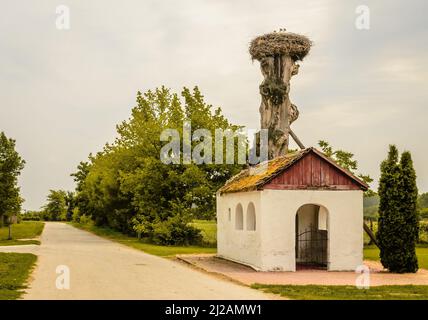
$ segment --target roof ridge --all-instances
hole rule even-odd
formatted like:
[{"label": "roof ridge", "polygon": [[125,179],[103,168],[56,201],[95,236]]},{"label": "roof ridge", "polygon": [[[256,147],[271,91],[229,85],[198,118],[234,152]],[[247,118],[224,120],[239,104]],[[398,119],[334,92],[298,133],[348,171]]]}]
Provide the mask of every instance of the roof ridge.
[{"label": "roof ridge", "polygon": [[[253,167],[246,168],[228,180],[218,191],[221,194],[226,193],[252,191],[259,190],[265,185],[292,166],[307,154],[312,152],[316,155],[336,168],[351,179],[358,183],[363,190],[367,190],[369,186],[348,170],[342,167],[329,157],[319,150],[314,147],[309,147],[304,149],[291,153],[260,163]],[[265,170],[262,166],[267,164]],[[263,172],[259,169],[264,169]]]}]

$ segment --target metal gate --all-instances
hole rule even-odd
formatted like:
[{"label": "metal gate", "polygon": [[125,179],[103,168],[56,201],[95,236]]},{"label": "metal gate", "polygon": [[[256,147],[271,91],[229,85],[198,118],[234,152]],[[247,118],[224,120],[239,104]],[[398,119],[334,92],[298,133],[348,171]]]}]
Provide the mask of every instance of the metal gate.
[{"label": "metal gate", "polygon": [[327,268],[328,260],[327,246],[328,240],[328,234],[326,230],[320,230],[313,228],[309,228],[311,229],[307,229],[296,236],[296,261],[298,265]]}]

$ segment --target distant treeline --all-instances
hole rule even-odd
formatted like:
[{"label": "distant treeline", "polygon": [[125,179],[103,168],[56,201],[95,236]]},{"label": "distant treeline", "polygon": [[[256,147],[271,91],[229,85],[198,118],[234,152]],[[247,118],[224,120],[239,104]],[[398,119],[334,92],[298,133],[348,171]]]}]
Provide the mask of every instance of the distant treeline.
[{"label": "distant treeline", "polygon": [[[378,214],[379,200],[379,196],[377,195],[372,195],[374,196],[366,197],[364,199],[364,217],[367,219],[372,219],[377,220]],[[418,207],[419,215],[420,219],[428,219],[428,193],[424,193],[419,195],[418,200]]]}]

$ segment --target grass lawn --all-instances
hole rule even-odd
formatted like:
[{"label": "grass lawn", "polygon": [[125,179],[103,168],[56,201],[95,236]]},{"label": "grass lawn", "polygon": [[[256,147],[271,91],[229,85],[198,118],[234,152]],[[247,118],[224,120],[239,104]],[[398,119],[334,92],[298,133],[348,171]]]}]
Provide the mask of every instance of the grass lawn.
[{"label": "grass lawn", "polygon": [[[0,228],[0,246],[13,245],[36,244],[40,244],[39,240],[29,240],[38,236],[42,233],[44,226],[44,222],[34,221],[22,221],[21,223],[12,225],[11,230],[12,236],[12,240],[7,240],[8,236],[8,227]],[[24,239],[26,240],[19,240]]]},{"label": "grass lawn", "polygon": [[333,286],[311,285],[265,285],[255,284],[251,287],[293,299],[304,300],[428,300],[428,286],[424,286],[420,285],[416,286],[409,285],[397,286],[374,286],[369,289],[359,289],[354,286]]},{"label": "grass lawn", "polygon": [[[424,246],[417,246],[416,251],[418,259],[419,267],[421,268],[428,269],[428,247]],[[364,259],[371,260],[379,261],[380,260],[379,255],[379,250],[378,248],[374,246],[369,246],[371,247],[365,247],[364,250]]]},{"label": "grass lawn", "polygon": [[84,225],[80,224],[72,223],[72,225],[76,227],[93,233],[97,235],[143,251],[147,253],[159,256],[166,257],[170,257],[179,254],[207,253],[216,253],[216,248],[212,247],[186,246],[165,246],[157,245],[140,241],[134,237],[127,236],[117,231],[104,227],[99,227],[89,224]]},{"label": "grass lawn", "polygon": [[13,240],[0,240],[0,246],[7,246],[24,245],[29,245],[33,244],[36,245],[40,245],[40,241],[36,240],[17,240],[11,239]]},{"label": "grass lawn", "polygon": [[198,220],[194,219],[191,225],[200,230],[203,236],[204,242],[205,242],[210,246],[211,246],[215,247],[217,242],[217,228],[216,221],[210,220]]},{"label": "grass lawn", "polygon": [[0,300],[9,300],[18,299],[22,295],[23,291],[26,287],[25,283],[37,259],[35,255],[31,254],[11,253],[0,253]]}]

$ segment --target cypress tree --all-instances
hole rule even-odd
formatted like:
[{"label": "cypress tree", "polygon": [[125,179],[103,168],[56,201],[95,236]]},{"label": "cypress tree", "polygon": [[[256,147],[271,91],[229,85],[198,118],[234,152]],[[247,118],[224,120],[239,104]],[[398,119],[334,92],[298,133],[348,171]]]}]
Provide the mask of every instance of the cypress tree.
[{"label": "cypress tree", "polygon": [[394,253],[400,250],[400,244],[396,240],[399,231],[395,222],[394,224],[394,218],[398,216],[400,202],[399,189],[400,170],[398,164],[398,150],[394,145],[390,145],[389,151],[387,159],[382,162],[381,167],[381,176],[379,182],[378,192],[380,199],[377,239],[380,247],[380,259],[383,266],[389,269],[390,264],[394,259]]},{"label": "cypress tree", "polygon": [[415,245],[418,233],[418,221],[416,208],[417,196],[416,177],[410,153],[406,152],[402,155],[400,163],[398,159],[398,151],[396,147],[391,144],[388,157],[381,165],[381,177],[379,183],[379,196],[380,196],[378,228],[377,237],[380,249],[380,256],[382,265],[390,271],[399,273],[410,272],[416,272],[418,268],[417,260],[415,252]]},{"label": "cypress tree", "polygon": [[402,261],[396,266],[390,266],[397,272],[416,272],[418,269],[418,263],[415,248],[418,239],[419,227],[417,204],[418,196],[418,191],[416,181],[416,173],[413,166],[412,158],[410,152],[404,152],[401,156],[400,165],[401,182],[400,184],[401,204],[400,213],[402,216],[403,223],[400,234],[403,241],[402,255],[401,256]]}]

